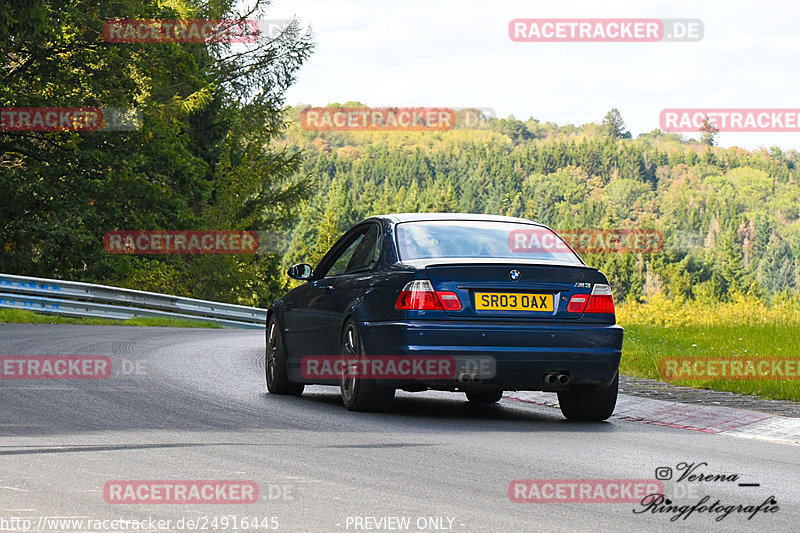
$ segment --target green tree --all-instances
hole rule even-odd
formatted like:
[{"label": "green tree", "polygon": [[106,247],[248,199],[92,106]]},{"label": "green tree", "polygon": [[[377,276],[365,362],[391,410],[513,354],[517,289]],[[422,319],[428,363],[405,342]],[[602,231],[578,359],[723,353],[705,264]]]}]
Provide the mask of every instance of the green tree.
[{"label": "green tree", "polygon": [[615,139],[626,139],[631,138],[631,133],[626,130],[624,121],[619,110],[616,108],[612,108],[605,116],[601,124],[606,127],[609,136]]},{"label": "green tree", "polygon": [[758,263],[757,272],[757,278],[760,284],[770,296],[786,291],[793,291],[796,287],[796,265],[790,247],[779,237],[773,233],[770,239],[763,256]]},{"label": "green tree", "polygon": [[719,129],[711,122],[707,116],[706,116],[702,124],[700,129],[701,137],[701,143],[706,145],[710,147],[716,145],[716,137],[719,133]]},{"label": "green tree", "polygon": [[[150,0],[112,0],[63,2],[56,0],[11,0],[0,7],[0,104],[9,107],[96,107],[137,108],[142,114],[141,126],[134,131],[64,132],[4,132],[0,137],[0,240],[9,252],[0,254],[0,272],[110,283],[137,288],[165,290],[163,279],[173,279],[171,291],[200,297],[250,303],[265,302],[280,290],[275,256],[169,256],[139,257],[105,254],[101,237],[111,229],[201,229],[264,230],[288,224],[300,199],[308,192],[308,178],[296,172],[302,161],[296,150],[273,148],[272,141],[284,128],[281,110],[283,95],[313,47],[295,22],[274,38],[263,38],[252,44],[200,43],[113,44],[102,41],[103,23],[110,19],[237,19],[245,16],[233,0],[206,3],[195,0],[179,0],[167,3]],[[255,0],[247,18],[264,16],[266,1]],[[162,272],[158,282],[149,273]]]},{"label": "green tree", "polygon": [[723,232],[720,244],[717,253],[715,264],[715,274],[719,276],[716,283],[722,294],[730,296],[744,293],[746,279],[745,278],[743,258],[741,247],[737,241],[735,231],[728,230]]}]

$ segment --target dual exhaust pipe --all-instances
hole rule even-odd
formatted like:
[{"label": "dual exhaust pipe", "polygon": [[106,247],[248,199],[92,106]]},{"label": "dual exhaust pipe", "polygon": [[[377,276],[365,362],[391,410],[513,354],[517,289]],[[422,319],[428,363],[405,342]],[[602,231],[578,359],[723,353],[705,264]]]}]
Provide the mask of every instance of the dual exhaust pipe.
[{"label": "dual exhaust pipe", "polygon": [[569,376],[564,373],[548,373],[544,377],[545,384],[554,385],[559,385],[564,386],[569,384],[570,380]]},{"label": "dual exhaust pipe", "polygon": [[[570,382],[569,375],[565,373],[554,372],[545,374],[544,381],[549,385],[567,386]],[[457,378],[460,383],[471,383],[478,384],[482,382],[483,378],[480,373],[461,373]]]},{"label": "dual exhaust pipe", "polygon": [[473,383],[478,384],[482,382],[483,378],[480,373],[461,373],[457,378],[460,383]]},{"label": "dual exhaust pipe", "polygon": [[[562,372],[549,372],[544,375],[544,382],[550,385],[569,385],[569,375]],[[480,383],[484,380],[480,373],[471,374],[464,372],[458,375],[458,379],[459,383]]]}]

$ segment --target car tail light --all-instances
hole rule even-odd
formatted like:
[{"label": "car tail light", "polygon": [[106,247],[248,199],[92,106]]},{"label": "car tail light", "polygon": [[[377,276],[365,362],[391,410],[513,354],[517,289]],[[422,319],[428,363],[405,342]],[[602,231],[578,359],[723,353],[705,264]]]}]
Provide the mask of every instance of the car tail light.
[{"label": "car tail light", "polygon": [[612,294],[611,287],[606,284],[596,284],[593,288],[588,304],[585,310],[586,313],[615,313],[615,309]]},{"label": "car tail light", "polygon": [[461,310],[461,305],[460,301],[458,297],[454,292],[446,291],[435,291],[444,309],[448,311],[457,311]]},{"label": "car tail light", "polygon": [[567,311],[571,313],[583,313],[585,309],[590,296],[589,294],[577,294],[572,296],[568,304]]},{"label": "car tail light", "polygon": [[426,280],[415,280],[406,284],[402,290],[396,302],[396,309],[401,310],[438,310],[457,311],[462,308],[459,298],[454,292],[446,291],[434,291],[433,287],[430,281]]}]

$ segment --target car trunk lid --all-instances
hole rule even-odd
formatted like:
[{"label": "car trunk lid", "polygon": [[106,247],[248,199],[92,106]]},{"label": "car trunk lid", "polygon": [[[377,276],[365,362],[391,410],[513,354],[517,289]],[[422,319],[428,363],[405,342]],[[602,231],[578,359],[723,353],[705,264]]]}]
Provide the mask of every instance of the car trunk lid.
[{"label": "car trunk lid", "polygon": [[475,319],[509,319],[532,320],[574,319],[581,317],[581,313],[571,313],[566,310],[571,297],[577,294],[589,295],[599,275],[597,269],[576,265],[495,263],[477,264],[472,262],[468,264],[441,264],[427,265],[426,270],[435,291],[447,291],[455,293],[461,302],[461,310],[444,310],[448,316]]}]

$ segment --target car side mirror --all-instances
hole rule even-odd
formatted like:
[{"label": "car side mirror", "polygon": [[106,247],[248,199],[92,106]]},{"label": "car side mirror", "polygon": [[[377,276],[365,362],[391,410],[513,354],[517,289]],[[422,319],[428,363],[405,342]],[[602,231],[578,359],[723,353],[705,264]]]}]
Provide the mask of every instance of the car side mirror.
[{"label": "car side mirror", "polygon": [[304,263],[294,265],[289,268],[287,272],[288,276],[294,279],[301,280],[308,280],[311,276],[313,271],[312,267],[308,264]]}]

